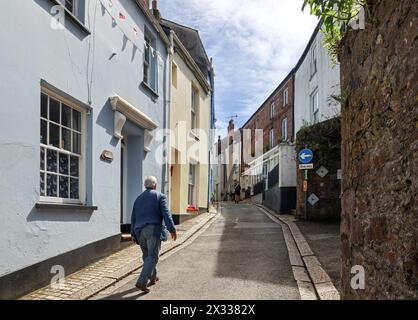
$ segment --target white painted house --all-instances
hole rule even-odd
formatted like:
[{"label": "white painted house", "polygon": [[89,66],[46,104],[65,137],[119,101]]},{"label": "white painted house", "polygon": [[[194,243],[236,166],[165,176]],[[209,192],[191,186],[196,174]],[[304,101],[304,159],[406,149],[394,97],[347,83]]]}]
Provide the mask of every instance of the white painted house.
[{"label": "white painted house", "polygon": [[324,121],[339,115],[341,111],[340,103],[331,97],[340,95],[340,67],[338,63],[333,62],[331,57],[323,44],[323,33],[320,31],[321,23],[316,28],[303,54],[295,68],[295,96],[294,113],[295,137],[298,132],[303,126],[310,125]]}]

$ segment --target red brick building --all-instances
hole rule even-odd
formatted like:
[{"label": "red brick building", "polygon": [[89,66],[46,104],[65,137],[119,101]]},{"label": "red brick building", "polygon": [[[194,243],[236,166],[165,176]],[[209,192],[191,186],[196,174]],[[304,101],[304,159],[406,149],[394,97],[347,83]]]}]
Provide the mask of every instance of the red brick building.
[{"label": "red brick building", "polygon": [[[273,148],[282,142],[293,142],[294,132],[294,71],[293,69],[268,98],[244,125],[242,129],[251,129],[251,145],[244,145],[242,152],[248,154],[246,155],[254,156],[255,152],[255,129],[263,129],[263,153]],[[245,171],[245,163],[241,169]]]}]

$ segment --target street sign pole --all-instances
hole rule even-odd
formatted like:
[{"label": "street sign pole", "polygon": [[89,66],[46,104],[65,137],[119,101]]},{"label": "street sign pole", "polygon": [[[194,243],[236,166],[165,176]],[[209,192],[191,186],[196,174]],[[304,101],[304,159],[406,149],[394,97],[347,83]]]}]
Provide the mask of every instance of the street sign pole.
[{"label": "street sign pole", "polygon": [[305,179],[306,187],[304,191],[305,191],[305,220],[309,219],[308,218],[308,213],[307,208],[308,204],[307,202],[308,186],[308,170],[305,170]]},{"label": "street sign pole", "polygon": [[314,154],[312,150],[306,148],[301,151],[300,152],[298,156],[300,165],[299,164],[299,169],[305,171],[305,176],[303,190],[305,194],[305,204],[304,217],[306,221],[308,218],[308,170],[314,168],[312,161],[314,157]]}]

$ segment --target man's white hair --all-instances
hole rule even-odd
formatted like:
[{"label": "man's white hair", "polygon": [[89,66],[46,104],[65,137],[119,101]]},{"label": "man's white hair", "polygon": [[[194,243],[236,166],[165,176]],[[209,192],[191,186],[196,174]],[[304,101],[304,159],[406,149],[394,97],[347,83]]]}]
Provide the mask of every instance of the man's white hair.
[{"label": "man's white hair", "polygon": [[157,183],[157,178],[153,176],[149,176],[145,178],[145,180],[144,185],[146,189],[151,189],[156,187]]}]

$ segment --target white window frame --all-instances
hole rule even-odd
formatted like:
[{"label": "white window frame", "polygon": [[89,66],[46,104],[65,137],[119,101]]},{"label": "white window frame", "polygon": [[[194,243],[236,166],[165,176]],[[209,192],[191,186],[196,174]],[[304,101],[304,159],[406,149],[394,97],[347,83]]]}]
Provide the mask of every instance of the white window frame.
[{"label": "white window frame", "polygon": [[269,135],[269,143],[270,149],[274,147],[274,128],[270,130]]},{"label": "white window frame", "polygon": [[282,121],[282,139],[283,141],[287,141],[288,139],[288,122],[287,118],[284,118]]},{"label": "white window frame", "polygon": [[312,46],[311,53],[311,66],[310,64],[311,70],[311,77],[313,77],[316,73],[318,69],[317,60],[317,46],[315,42]]},{"label": "white window frame", "polygon": [[[189,167],[188,184],[188,205],[195,207],[197,206],[196,201],[196,177],[197,165],[193,163],[191,163],[190,162]],[[192,195],[190,196],[190,190],[192,190]],[[193,198],[192,199],[192,203],[189,203],[191,198]],[[194,180],[192,181],[191,182],[191,177]]]},{"label": "white window frame", "polygon": [[[78,4],[78,0],[72,0],[72,11],[68,9],[66,10],[69,10],[73,15],[77,17],[78,8],[79,2]],[[64,5],[67,9],[67,1],[69,0],[64,0]]]},{"label": "white window frame", "polygon": [[283,93],[283,105],[284,107],[288,105],[289,103],[289,92],[288,88],[286,88]]},{"label": "white window frame", "polygon": [[276,114],[276,105],[274,100],[271,104],[270,113],[270,119],[274,119],[274,118]]},{"label": "white window frame", "polygon": [[[144,67],[143,74],[143,82],[150,87],[151,87],[151,82],[152,76],[151,72],[152,68],[152,40],[150,36],[145,32],[144,39],[144,54],[143,69]],[[145,68],[147,68],[147,72],[146,73]]]},{"label": "white window frame", "polygon": [[[42,87],[40,96],[44,94],[60,102],[81,113],[81,130],[80,132],[81,136],[80,155],[75,154],[66,150],[53,146],[42,144],[40,141],[40,152],[42,147],[46,150],[45,155],[45,166],[47,166],[46,158],[48,149],[59,152],[57,161],[59,162],[59,153],[67,154],[70,156],[75,156],[79,158],[79,199],[66,199],[58,197],[49,197],[40,195],[40,202],[45,203],[68,204],[75,204],[82,205],[86,204],[86,137],[87,133],[86,130],[87,126],[86,124],[87,114],[86,110],[67,99],[46,88]],[[45,169],[45,195],[47,191],[47,172]],[[49,124],[47,127],[47,138],[49,141]],[[59,182],[58,180],[57,189],[57,194],[59,197]],[[54,121],[47,120],[47,124],[49,122],[55,123]],[[39,175],[41,171],[38,164],[38,169]],[[49,103],[50,99],[48,99],[48,113],[49,111]],[[41,108],[41,101],[39,101],[39,108]],[[39,120],[45,119],[41,117],[41,111]],[[61,139],[61,129],[60,131],[60,141]],[[59,176],[58,171],[55,175]],[[59,172],[59,163],[57,169]],[[61,124],[57,125],[61,128]],[[60,119],[61,117],[61,110],[60,112]],[[40,183],[38,183],[38,184],[40,188]],[[39,128],[40,133],[41,128]]]},{"label": "white window frame", "polygon": [[[320,122],[319,109],[319,92],[318,88],[314,90],[310,97],[310,102],[311,116],[311,120],[313,124]],[[314,118],[317,116],[317,119]]]},{"label": "white window frame", "polygon": [[195,131],[198,127],[198,122],[199,102],[199,92],[197,88],[193,85],[192,84],[191,95],[191,130],[194,134],[195,132]]},{"label": "white window frame", "polygon": [[[159,91],[159,70],[158,53],[156,48],[157,44],[156,36],[153,34],[147,26],[144,26],[144,43],[143,66],[143,83],[157,95]],[[145,74],[145,68],[149,71]]]},{"label": "white window frame", "polygon": [[72,10],[70,10],[67,6],[67,1],[70,1],[68,0],[58,0],[57,2],[62,5],[65,10],[69,13],[71,14],[79,20],[80,20],[80,18],[78,14],[79,12],[79,4],[80,6],[79,0],[71,0],[72,2]]}]

